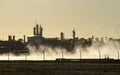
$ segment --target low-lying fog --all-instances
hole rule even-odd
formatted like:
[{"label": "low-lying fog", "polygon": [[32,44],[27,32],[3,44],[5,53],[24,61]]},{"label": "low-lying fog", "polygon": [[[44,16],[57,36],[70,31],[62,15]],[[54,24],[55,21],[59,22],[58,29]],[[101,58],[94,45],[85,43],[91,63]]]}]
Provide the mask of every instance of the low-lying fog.
[{"label": "low-lying fog", "polygon": [[110,58],[117,59],[119,58],[119,54],[120,46],[119,42],[113,41],[109,41],[111,42],[107,42],[103,44],[97,43],[94,42],[92,45],[92,46],[84,48],[80,47],[82,46],[76,45],[76,46],[74,50],[75,51],[69,51],[69,52],[66,50],[62,48],[54,48],[54,49],[50,47],[40,45],[38,49],[37,50],[35,46],[28,45],[27,47],[29,48],[30,53],[29,55],[25,54],[21,54],[20,56],[16,56],[10,53],[1,55],[0,58],[0,60],[55,60],[57,58],[63,58],[70,59],[68,58],[75,59],[92,59],[92,58],[96,59],[94,58],[99,59],[104,59],[105,57],[108,58],[108,57]]}]

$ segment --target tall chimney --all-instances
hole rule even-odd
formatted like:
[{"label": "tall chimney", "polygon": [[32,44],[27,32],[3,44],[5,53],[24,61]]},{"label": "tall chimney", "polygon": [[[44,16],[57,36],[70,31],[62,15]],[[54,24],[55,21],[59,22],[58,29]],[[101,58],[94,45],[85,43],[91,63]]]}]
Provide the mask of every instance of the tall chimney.
[{"label": "tall chimney", "polygon": [[11,35],[9,35],[8,38],[9,41],[13,40],[12,39]]},{"label": "tall chimney", "polygon": [[36,35],[38,35],[39,31],[38,33],[39,27],[37,23],[36,28],[36,33],[37,31]]},{"label": "tall chimney", "polygon": [[15,36],[13,36],[13,41],[15,41]]},{"label": "tall chimney", "polygon": [[36,35],[36,28],[34,26],[33,30],[33,34]]},{"label": "tall chimney", "polygon": [[24,34],[23,38],[24,36],[24,44],[26,41],[26,36]]},{"label": "tall chimney", "polygon": [[75,40],[75,34],[76,36],[75,31],[75,30],[72,31],[73,35],[73,40]]},{"label": "tall chimney", "polygon": [[40,35],[42,38],[43,34],[43,29],[40,24]]},{"label": "tall chimney", "polygon": [[64,39],[64,33],[62,31],[60,37],[61,37],[61,41],[65,40]]}]

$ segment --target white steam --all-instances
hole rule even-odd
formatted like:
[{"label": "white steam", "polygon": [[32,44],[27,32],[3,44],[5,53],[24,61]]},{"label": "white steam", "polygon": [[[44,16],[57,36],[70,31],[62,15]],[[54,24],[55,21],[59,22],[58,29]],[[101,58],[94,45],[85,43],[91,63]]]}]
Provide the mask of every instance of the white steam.
[{"label": "white steam", "polygon": [[[98,42],[93,42],[92,46],[84,48],[79,45],[76,46],[74,50],[74,53],[73,51],[69,52],[63,48],[58,47],[54,48],[46,46],[41,45],[37,48],[34,46],[29,45],[27,46],[29,50],[30,54],[29,55],[23,54],[25,55],[16,56],[12,54],[7,54],[3,54],[5,55],[0,56],[0,60],[9,60],[7,59],[12,60],[55,60],[57,58],[63,58],[70,59],[68,58],[75,59],[93,59],[91,58],[96,59],[105,59],[103,58],[107,57],[115,59],[118,59],[119,57],[120,43],[117,41],[108,41],[104,43]],[[9,55],[9,59],[8,56],[8,55]]]}]

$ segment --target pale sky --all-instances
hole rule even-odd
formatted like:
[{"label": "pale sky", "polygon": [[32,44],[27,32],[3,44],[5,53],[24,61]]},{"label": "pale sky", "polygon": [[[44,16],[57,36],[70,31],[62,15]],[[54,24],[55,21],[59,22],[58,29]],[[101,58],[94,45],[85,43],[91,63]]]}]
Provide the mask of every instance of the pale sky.
[{"label": "pale sky", "polygon": [[60,36],[60,32],[64,32],[65,34],[65,38],[72,38],[72,31],[74,27],[76,31],[76,36],[80,37],[79,38],[83,37],[87,38],[92,36],[99,37],[103,37],[107,36],[109,37],[120,38],[120,0],[0,0],[0,39],[7,39],[7,37],[9,34],[14,35],[16,35],[17,38],[22,38],[22,37],[24,34],[28,36],[34,35],[33,34],[33,25],[34,27],[36,23],[36,19],[38,24],[42,24],[44,32],[44,34],[43,32],[44,37],[58,37]]}]

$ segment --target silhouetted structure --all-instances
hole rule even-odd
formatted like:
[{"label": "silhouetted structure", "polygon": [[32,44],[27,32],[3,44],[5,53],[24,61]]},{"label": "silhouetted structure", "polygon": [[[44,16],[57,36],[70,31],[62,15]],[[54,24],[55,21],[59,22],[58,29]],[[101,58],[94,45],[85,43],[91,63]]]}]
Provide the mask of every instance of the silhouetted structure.
[{"label": "silhouetted structure", "polygon": [[43,39],[43,29],[40,24],[40,28],[38,24],[35,25],[37,26],[33,28],[33,36],[32,37],[28,37],[28,42],[31,43],[41,43],[41,42]]},{"label": "silhouetted structure", "polygon": [[[24,50],[26,49],[27,51],[26,46],[26,45],[31,44],[29,45],[34,45],[38,48],[40,45],[44,45],[49,47],[49,46],[53,48],[57,47],[59,48],[61,47],[67,50],[68,51],[72,51],[74,50],[76,46],[81,47],[84,49],[87,47],[89,47],[94,43],[99,47],[103,46],[105,41],[103,37],[100,38],[102,39],[96,38],[93,36],[92,37],[87,39],[83,38],[80,38],[76,37],[76,34],[75,29],[73,29],[72,34],[72,38],[68,39],[65,39],[65,35],[62,31],[60,34],[60,38],[54,37],[56,38],[49,38],[43,37],[43,29],[41,25],[36,24],[35,28],[34,26],[33,29],[33,36],[29,37],[27,37],[28,39],[28,41],[26,41],[26,37],[24,34],[23,39],[16,40],[15,37],[15,36],[8,35],[10,36],[8,36],[8,40],[6,41],[2,41],[1,39],[0,44],[0,49],[1,53],[6,52],[9,50],[13,51],[14,52],[16,50]],[[120,39],[107,38],[107,37],[105,38],[107,42],[111,42],[112,40],[112,42],[116,41],[120,43]]]},{"label": "silhouetted structure", "polygon": [[43,33],[43,29],[40,24],[40,28],[38,24],[35,25],[37,26],[33,28],[33,34],[36,36],[41,36],[41,38]]},{"label": "silhouetted structure", "polygon": [[61,41],[65,40],[64,39],[64,33],[62,31],[60,37],[61,37]]},{"label": "silhouetted structure", "polygon": [[10,41],[12,40],[12,36],[10,34],[8,37],[9,42]]},{"label": "silhouetted structure", "polygon": [[40,26],[37,24],[36,23],[36,27],[32,28],[35,29],[33,31],[34,35],[30,37],[28,37],[28,44],[35,45],[35,46],[44,45],[49,46],[54,48],[55,47],[60,47],[64,48],[69,51],[72,51],[74,49],[75,45],[79,45],[83,47],[89,46],[93,43],[92,42],[90,38],[88,39],[82,39],[82,41],[77,38],[76,39],[76,34],[74,29],[73,28],[72,35],[72,39],[65,39],[65,37],[63,36],[65,36],[63,32],[60,33],[60,39],[58,38],[47,38],[43,37],[43,29],[41,25]]},{"label": "silhouetted structure", "polygon": [[15,41],[15,36],[13,36],[13,41]]},{"label": "silhouetted structure", "polygon": [[43,29],[40,24],[40,35],[42,38],[43,34]]},{"label": "silhouetted structure", "polygon": [[73,40],[75,40],[75,36],[76,34],[74,28],[72,32],[73,34]]},{"label": "silhouetted structure", "polygon": [[24,44],[26,41],[26,36],[24,34],[23,38],[24,36]]}]

